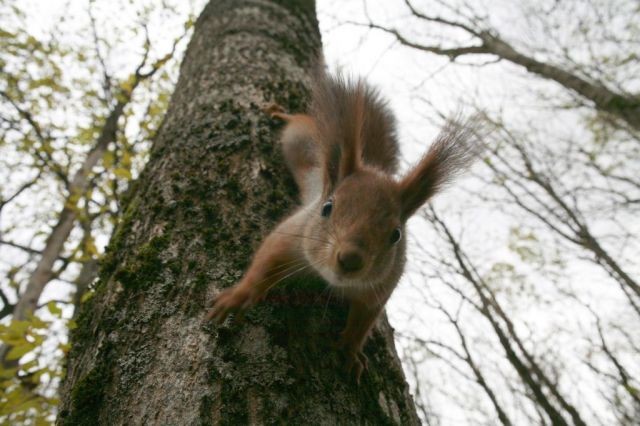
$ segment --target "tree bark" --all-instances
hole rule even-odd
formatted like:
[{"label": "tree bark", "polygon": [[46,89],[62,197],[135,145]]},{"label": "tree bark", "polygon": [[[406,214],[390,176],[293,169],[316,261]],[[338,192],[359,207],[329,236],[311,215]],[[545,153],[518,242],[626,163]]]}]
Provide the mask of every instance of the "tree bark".
[{"label": "tree bark", "polygon": [[321,47],[313,0],[214,0],[205,8],[196,25],[167,115],[154,143],[149,162],[128,199],[123,219],[109,246],[94,296],[84,304],[74,329],[58,424],[373,424],[418,424],[417,415],[393,344],[393,333],[385,318],[381,318],[364,350],[371,362],[359,385],[343,370],[343,358],[332,346],[346,319],[346,306],[330,296],[323,283],[316,279],[293,280],[272,291],[266,300],[248,312],[242,323],[228,321],[219,327],[203,321],[207,306],[216,292],[235,283],[248,265],[253,250],[270,229],[295,203],[295,185],[286,171],[278,146],[276,127],[260,109],[266,102],[275,101],[292,111],[303,111],[309,96],[308,73]]}]

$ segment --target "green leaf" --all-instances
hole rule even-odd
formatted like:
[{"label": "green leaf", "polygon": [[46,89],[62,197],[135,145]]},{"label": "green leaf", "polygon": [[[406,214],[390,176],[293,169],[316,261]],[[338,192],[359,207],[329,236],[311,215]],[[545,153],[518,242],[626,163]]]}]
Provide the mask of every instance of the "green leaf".
[{"label": "green leaf", "polygon": [[13,320],[10,324],[8,328],[11,332],[12,333],[18,335],[24,335],[24,334],[27,330],[29,326],[29,321],[23,320]]},{"label": "green leaf", "polygon": [[113,152],[109,151],[108,151],[103,154],[103,167],[106,169],[110,169],[113,165],[115,161],[115,157]]},{"label": "green leaf", "polygon": [[56,317],[60,317],[62,313],[62,309],[58,307],[56,303],[53,301],[51,301],[47,303],[47,307],[50,313]]},{"label": "green leaf", "polygon": [[31,399],[23,402],[14,407],[14,411],[16,412],[25,411],[31,409],[39,409],[39,407],[42,403],[42,401],[37,398],[33,399]]},{"label": "green leaf", "polygon": [[38,362],[37,359],[34,359],[26,363],[20,365],[20,369],[23,371],[29,371],[31,368],[36,367],[38,366]]},{"label": "green leaf", "polygon": [[26,354],[33,350],[36,346],[30,343],[28,343],[21,345],[12,347],[5,358],[10,361],[13,360],[18,360]]},{"label": "green leaf", "polygon": [[69,343],[62,343],[58,345],[58,348],[63,351],[63,353],[67,354],[70,350],[71,348],[71,344]]},{"label": "green leaf", "polygon": [[119,178],[124,179],[131,180],[132,178],[131,172],[127,169],[123,168],[117,168],[114,170],[114,174]]},{"label": "green leaf", "polygon": [[29,316],[30,326],[35,329],[48,329],[49,325],[49,323],[44,321],[40,318],[34,315],[35,314],[30,314]]},{"label": "green leaf", "polygon": [[86,293],[82,295],[81,300],[80,298],[81,303],[84,303],[91,299],[94,296],[95,292],[93,291],[87,291]]},{"label": "green leaf", "polygon": [[7,369],[0,367],[0,379],[12,379],[16,374],[18,370],[18,368],[13,368]]}]

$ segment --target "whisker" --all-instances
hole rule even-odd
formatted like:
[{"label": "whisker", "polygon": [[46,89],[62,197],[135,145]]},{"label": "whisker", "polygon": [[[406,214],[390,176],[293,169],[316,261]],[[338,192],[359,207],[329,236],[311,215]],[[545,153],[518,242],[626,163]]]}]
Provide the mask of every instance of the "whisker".
[{"label": "whisker", "polygon": [[277,271],[270,271],[270,273],[262,279],[254,284],[254,286],[258,286],[280,274],[284,274],[307,263],[305,259],[296,259],[293,261],[289,262],[283,265],[288,265],[282,269]]},{"label": "whisker", "polygon": [[289,263],[289,266],[273,273],[264,279],[268,279],[273,278],[277,275],[281,274],[285,274],[292,270],[304,265],[308,263],[305,259],[297,259],[294,261]]},{"label": "whisker", "polygon": [[381,300],[380,296],[377,291],[376,289],[376,285],[375,287],[374,284],[369,281],[368,283],[370,288],[373,290],[374,296],[375,296],[377,301],[379,305],[381,304]]},{"label": "whisker", "polygon": [[312,237],[301,234],[296,234],[290,233],[274,230],[273,233],[275,233],[284,235],[291,236],[303,239],[307,239],[321,242],[326,243],[329,241],[318,238],[316,238]]},{"label": "whisker", "polygon": [[265,293],[280,282],[292,275],[298,273],[307,268],[309,268],[318,264],[325,261],[326,259],[325,257],[324,259],[320,259],[319,261],[305,265],[299,269],[296,270],[279,279],[268,287],[265,291]]},{"label": "whisker", "polygon": [[327,286],[320,295],[320,298],[325,292],[327,293],[327,297],[325,305],[323,310],[322,319],[323,320],[325,319],[327,311],[328,311],[328,306],[332,296],[333,291],[329,285],[327,285]]},{"label": "whisker", "polygon": [[[266,281],[271,279],[275,279],[278,275],[283,274],[288,274],[283,277],[279,278],[276,282],[268,287],[265,292],[284,279],[294,274],[307,268],[307,267],[311,267],[325,261],[329,257],[327,257],[315,262],[309,262],[305,259],[295,259],[277,266],[278,270],[273,270],[266,276],[261,280],[253,285],[258,286]],[[326,247],[319,247],[316,251],[320,252]],[[302,268],[292,272],[291,271],[302,266]]]}]

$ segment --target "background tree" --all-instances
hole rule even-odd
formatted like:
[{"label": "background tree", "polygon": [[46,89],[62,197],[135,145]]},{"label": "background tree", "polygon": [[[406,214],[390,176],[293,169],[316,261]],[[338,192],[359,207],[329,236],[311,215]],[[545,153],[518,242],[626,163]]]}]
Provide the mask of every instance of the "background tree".
[{"label": "background tree", "polygon": [[[80,11],[68,7],[60,14],[57,26],[38,28],[27,18],[28,3],[19,6],[3,1],[0,5],[3,27],[0,33],[2,78],[0,82],[0,122],[3,183],[0,194],[0,248],[3,254],[1,267],[5,276],[0,286],[2,303],[0,333],[1,380],[0,417],[1,421],[20,422],[51,420],[55,409],[57,384],[61,375],[60,355],[66,350],[63,315],[66,306],[78,305],[85,290],[95,278],[97,260],[103,250],[95,241],[107,235],[120,214],[119,199],[143,160],[148,138],[154,134],[168,99],[171,73],[163,68],[170,66],[190,24],[182,24],[169,46],[155,47],[152,30],[158,10],[141,4],[129,6],[128,12],[137,14],[137,20],[116,24],[121,36],[103,34],[102,19],[95,18],[96,10],[103,17],[104,8],[88,1]],[[114,52],[126,41],[141,46],[140,55],[132,55],[128,71],[114,66]],[[42,295],[49,284],[53,286],[49,296],[43,302]],[[164,7],[164,17],[179,14]],[[75,294],[64,294],[69,285],[75,288]],[[77,18],[78,24],[66,20]]]},{"label": "background tree", "polygon": [[161,422],[187,424],[214,423],[334,423],[345,422],[417,424],[417,418],[394,347],[391,329],[383,318],[365,350],[370,359],[369,372],[359,385],[345,372],[340,354],[332,346],[346,318],[345,307],[333,301],[320,283],[301,280],[271,294],[264,303],[248,312],[244,322],[216,326],[202,322],[206,304],[217,290],[233,284],[242,274],[258,241],[293,204],[293,183],[283,164],[271,122],[260,108],[272,100],[293,111],[304,110],[308,97],[309,71],[321,48],[314,1],[210,1],[198,19],[167,114],[151,150],[149,163],[127,198],[124,216],[112,239],[92,298],[83,306],[74,331],[59,420],[60,424]]}]

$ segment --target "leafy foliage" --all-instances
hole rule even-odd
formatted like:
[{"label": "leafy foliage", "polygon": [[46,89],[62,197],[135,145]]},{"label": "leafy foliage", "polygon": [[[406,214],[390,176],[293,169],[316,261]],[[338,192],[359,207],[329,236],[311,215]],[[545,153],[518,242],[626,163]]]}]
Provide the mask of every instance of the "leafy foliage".
[{"label": "leafy foliage", "polygon": [[[3,23],[0,35],[0,179],[7,184],[0,185],[0,293],[3,305],[0,314],[1,369],[0,423],[43,424],[54,421],[57,387],[63,374],[61,361],[67,349],[66,329],[73,327],[72,312],[91,296],[90,285],[96,274],[96,264],[104,252],[104,246],[121,213],[121,199],[145,163],[149,145],[161,123],[177,74],[177,67],[199,3],[167,2],[90,1],[86,4],[44,5],[40,2],[0,0],[0,17]],[[43,263],[47,255],[53,260],[49,266]]]},{"label": "leafy foliage", "polygon": [[[33,315],[27,320],[13,320],[7,324],[0,324],[0,341],[12,346],[5,358],[9,361],[21,361],[19,365],[9,369],[6,365],[0,366],[0,418],[4,423],[19,424],[48,424],[55,419],[55,407],[58,401],[56,394],[56,388],[63,374],[61,361],[68,348],[65,344],[59,343],[55,349],[45,346],[46,338],[55,320],[61,320],[63,310],[53,301],[46,305],[52,320],[46,321]],[[72,320],[64,320],[63,323],[72,324]]]}]

